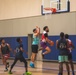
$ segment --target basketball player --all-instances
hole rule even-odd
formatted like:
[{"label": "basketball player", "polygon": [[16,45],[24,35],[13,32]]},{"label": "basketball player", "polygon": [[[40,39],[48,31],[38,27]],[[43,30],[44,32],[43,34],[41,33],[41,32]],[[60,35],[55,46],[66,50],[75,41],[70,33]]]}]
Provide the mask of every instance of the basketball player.
[{"label": "basketball player", "polygon": [[35,67],[34,64],[35,59],[37,55],[38,51],[39,39],[40,29],[37,25],[35,29],[33,29],[33,37],[32,48],[32,52],[30,65],[33,69]]},{"label": "basketball player", "polygon": [[14,66],[17,62],[19,59],[19,61],[24,63],[25,67],[25,71],[24,75],[31,75],[30,71],[29,73],[28,70],[27,62],[23,56],[23,52],[24,52],[23,48],[22,39],[21,38],[17,38],[17,40],[16,40],[18,43],[18,45],[15,50],[15,58],[13,64],[12,64],[10,69],[9,74],[12,74],[12,72],[11,72]]},{"label": "basketball player", "polygon": [[46,51],[42,53],[42,57],[44,58],[44,54],[45,55],[51,52],[51,50],[47,45],[47,43],[50,43],[52,41],[48,39],[48,34],[49,30],[48,26],[46,26],[42,29],[44,30],[42,34],[41,43],[41,48],[46,50]]},{"label": "basketball player", "polygon": [[64,37],[64,33],[62,31],[60,34],[60,39],[56,41],[56,46],[59,51],[59,57],[58,55],[59,65],[59,74],[57,75],[63,75],[63,63],[67,64],[66,65],[68,74],[66,75],[70,75],[69,67],[68,62],[68,42]]},{"label": "basketball player", "polygon": [[72,42],[69,38],[69,35],[67,34],[65,34],[65,38],[68,42],[69,43],[69,47],[68,58],[72,71],[72,75],[75,75],[74,71],[74,67],[72,59],[72,50],[75,48]]},{"label": "basketball player", "polygon": [[7,62],[7,61],[10,56],[10,51],[12,51],[12,49],[11,49],[9,44],[5,42],[6,41],[2,38],[0,41],[1,41],[0,49],[0,53],[2,58],[3,63],[5,66],[5,71],[4,69],[5,73],[7,70],[8,72],[9,62]]}]

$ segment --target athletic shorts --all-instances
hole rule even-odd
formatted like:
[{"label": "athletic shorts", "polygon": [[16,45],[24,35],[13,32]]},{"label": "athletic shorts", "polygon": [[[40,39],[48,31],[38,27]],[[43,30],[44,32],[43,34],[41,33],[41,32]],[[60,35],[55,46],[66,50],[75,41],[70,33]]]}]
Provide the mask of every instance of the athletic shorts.
[{"label": "athletic shorts", "polygon": [[68,56],[68,60],[72,60],[72,53],[69,53]]},{"label": "athletic shorts", "polygon": [[62,55],[58,56],[59,63],[60,62],[68,62],[68,56]]},{"label": "athletic shorts", "polygon": [[9,59],[10,55],[11,54],[3,54],[3,58],[8,59]]},{"label": "athletic shorts", "polygon": [[42,48],[45,49],[47,47],[47,43],[41,41],[41,43],[40,43]]},{"label": "athletic shorts", "polygon": [[15,57],[15,60],[19,60],[20,62],[24,62],[25,60],[25,59],[22,55],[21,57],[17,58],[19,57]]},{"label": "athletic shorts", "polygon": [[38,45],[32,45],[32,52],[34,53],[38,53]]}]

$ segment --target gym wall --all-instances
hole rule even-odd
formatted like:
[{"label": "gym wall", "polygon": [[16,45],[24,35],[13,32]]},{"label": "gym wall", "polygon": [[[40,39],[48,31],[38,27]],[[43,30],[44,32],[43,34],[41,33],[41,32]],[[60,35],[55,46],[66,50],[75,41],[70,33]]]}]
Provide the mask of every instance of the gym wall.
[{"label": "gym wall", "polygon": [[41,1],[43,0],[0,0],[0,20],[5,19],[17,18],[21,17],[25,17],[32,16],[41,15]]},{"label": "gym wall", "polygon": [[47,19],[46,20],[46,16],[39,16],[33,17],[21,18],[17,19],[3,20],[0,21],[0,37],[7,37],[11,36],[9,37],[14,36],[27,36],[27,35],[32,33],[32,29],[36,26],[38,25],[41,29],[41,33],[43,28],[43,27],[47,25],[48,25],[50,30],[49,34],[52,35],[60,35],[58,34],[62,31],[67,33],[71,35],[75,35],[76,33],[76,12],[72,12],[70,13],[65,13],[59,14],[47,15]]},{"label": "gym wall", "polygon": [[[0,20],[2,20],[2,19],[21,18],[21,17],[37,16],[37,15],[41,15],[41,4],[42,4],[42,0],[0,0]],[[76,4],[75,3],[76,3],[76,0],[70,0],[71,3],[70,5],[72,6],[70,8],[71,8],[70,10],[72,11],[76,11],[76,8],[75,8],[76,7]],[[62,7],[64,7],[64,4],[63,5]],[[64,0],[63,0],[64,1]],[[64,3],[64,2],[63,2]]]},{"label": "gym wall", "polygon": [[[76,48],[76,40],[75,42],[76,38],[76,12],[72,12],[70,13],[66,13],[58,14],[48,15],[46,19],[46,16],[39,16],[33,17],[21,18],[15,19],[5,20],[1,20],[0,23],[0,37],[5,37],[6,41],[12,46],[13,50],[14,48],[15,47],[17,43],[16,42],[16,37],[22,37],[24,46],[25,51],[26,50],[28,50],[28,34],[32,34],[32,29],[37,25],[41,28],[41,32],[42,34],[42,30],[45,25],[48,25],[50,30],[49,34],[49,38],[53,40],[55,43],[58,38],[59,40],[59,35],[61,31],[62,31],[69,34],[70,36],[70,38],[73,42]],[[56,46],[55,44],[52,48],[51,46],[52,52],[50,54],[46,55],[46,56],[45,58],[49,60],[57,60],[58,52],[56,49],[55,45]],[[76,61],[75,57],[76,58],[75,54],[76,52],[74,49],[73,54],[74,57],[73,60]],[[27,57],[27,55],[24,56]]]}]

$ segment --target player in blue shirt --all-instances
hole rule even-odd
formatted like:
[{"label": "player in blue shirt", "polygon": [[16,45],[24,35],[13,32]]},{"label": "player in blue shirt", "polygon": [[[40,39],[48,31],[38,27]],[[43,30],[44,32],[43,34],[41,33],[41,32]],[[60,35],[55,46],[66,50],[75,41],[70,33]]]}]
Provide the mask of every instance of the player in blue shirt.
[{"label": "player in blue shirt", "polygon": [[58,55],[59,65],[59,74],[57,75],[63,75],[63,63],[67,64],[66,65],[68,74],[66,75],[70,75],[70,72],[68,62],[68,50],[69,52],[68,47],[68,42],[64,37],[64,33],[62,31],[60,34],[60,39],[56,41],[56,47],[59,51],[59,57]]}]

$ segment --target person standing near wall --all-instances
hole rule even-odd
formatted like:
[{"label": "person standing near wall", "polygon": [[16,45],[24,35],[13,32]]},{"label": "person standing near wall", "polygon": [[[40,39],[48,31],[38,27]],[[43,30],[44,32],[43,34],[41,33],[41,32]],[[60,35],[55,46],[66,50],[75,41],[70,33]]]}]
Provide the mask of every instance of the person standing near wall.
[{"label": "person standing near wall", "polygon": [[59,57],[58,55],[59,65],[59,74],[57,75],[63,75],[63,63],[67,64],[66,65],[68,74],[66,75],[70,75],[70,73],[68,61],[68,42],[64,37],[64,33],[62,31],[60,34],[60,39],[56,41],[56,47],[59,51]]},{"label": "person standing near wall", "polygon": [[68,58],[72,71],[72,75],[75,75],[74,71],[74,67],[72,59],[72,50],[75,48],[72,42],[69,38],[69,35],[67,34],[65,34],[65,38],[68,42],[69,43],[69,47]]},{"label": "person standing near wall", "polygon": [[10,56],[10,51],[12,51],[12,50],[9,44],[5,42],[6,41],[2,38],[0,41],[1,43],[0,48],[0,52],[3,63],[5,65],[5,69],[4,72],[8,71],[9,63],[8,61],[7,63],[7,61]]},{"label": "person standing near wall", "polygon": [[32,53],[31,58],[30,67],[34,68],[36,66],[34,64],[36,56],[37,56],[38,50],[39,41],[40,29],[37,25],[35,29],[33,29],[33,35],[32,48]]},{"label": "person standing near wall", "polygon": [[9,73],[10,74],[12,74],[12,72],[11,72],[14,66],[17,62],[19,59],[19,61],[24,63],[25,67],[25,71],[24,75],[31,75],[30,71],[29,73],[28,70],[28,66],[27,62],[23,56],[24,49],[23,48],[22,39],[21,38],[17,38],[16,41],[18,42],[18,46],[16,48],[14,52],[15,52],[15,58],[13,63],[10,68]]}]

